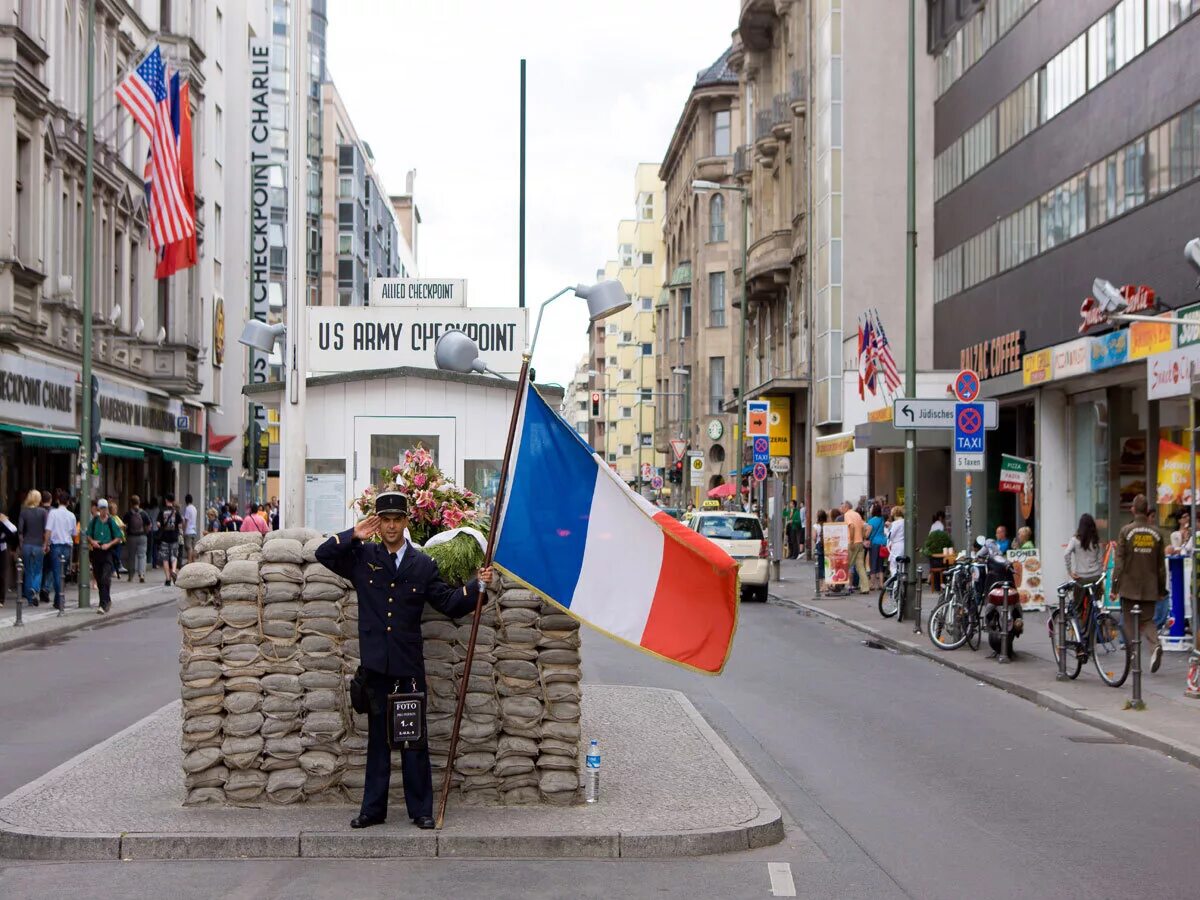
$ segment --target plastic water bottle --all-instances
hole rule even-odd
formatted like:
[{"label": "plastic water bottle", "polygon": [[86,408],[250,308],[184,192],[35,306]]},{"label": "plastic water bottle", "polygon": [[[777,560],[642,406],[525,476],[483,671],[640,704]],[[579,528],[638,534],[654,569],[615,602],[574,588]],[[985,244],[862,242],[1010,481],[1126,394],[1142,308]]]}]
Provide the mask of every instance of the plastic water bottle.
[{"label": "plastic water bottle", "polygon": [[594,803],[598,800],[601,758],[597,740],[593,738],[590,742],[586,760],[585,799],[587,803]]}]

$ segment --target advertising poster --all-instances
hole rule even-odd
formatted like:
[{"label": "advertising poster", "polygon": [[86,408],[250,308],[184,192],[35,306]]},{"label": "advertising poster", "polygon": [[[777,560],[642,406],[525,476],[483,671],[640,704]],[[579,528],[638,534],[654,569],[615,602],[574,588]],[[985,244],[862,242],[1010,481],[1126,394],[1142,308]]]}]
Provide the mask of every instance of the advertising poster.
[{"label": "advertising poster", "polygon": [[1156,503],[1160,509],[1170,505],[1191,503],[1191,463],[1190,452],[1187,448],[1169,441],[1160,439],[1157,478]]},{"label": "advertising poster", "polygon": [[1036,611],[1045,609],[1045,596],[1040,551],[1036,549],[1022,550],[1010,550],[1006,554],[1008,560],[1012,563],[1014,572],[1013,583],[1019,594],[1021,609],[1028,611]]},{"label": "advertising poster", "polygon": [[849,568],[849,526],[845,523],[828,523],[823,526],[823,540],[826,565],[826,581],[831,586],[848,586],[850,581]]}]

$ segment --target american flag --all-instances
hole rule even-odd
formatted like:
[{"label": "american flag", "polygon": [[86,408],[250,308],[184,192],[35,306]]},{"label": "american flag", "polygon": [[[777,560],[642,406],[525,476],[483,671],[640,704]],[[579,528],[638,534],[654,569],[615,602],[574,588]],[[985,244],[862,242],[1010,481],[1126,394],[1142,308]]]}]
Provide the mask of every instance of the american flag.
[{"label": "american flag", "polygon": [[893,394],[902,384],[891,348],[877,311],[872,309],[868,314],[868,322],[875,321],[872,333],[873,355],[877,362],[884,379],[886,391]]},{"label": "american flag", "polygon": [[860,399],[865,399],[865,391],[869,391],[873,396],[876,392],[876,380],[877,372],[871,318],[867,316],[865,324],[860,320],[858,326],[858,352],[859,368],[858,383]]},{"label": "american flag", "polygon": [[149,216],[152,243],[156,250],[194,234],[194,221],[186,201],[175,131],[172,124],[170,99],[167,88],[168,76],[159,47],[155,46],[139,65],[121,81],[116,90],[116,97],[150,139],[149,180],[153,187],[150,193]]}]

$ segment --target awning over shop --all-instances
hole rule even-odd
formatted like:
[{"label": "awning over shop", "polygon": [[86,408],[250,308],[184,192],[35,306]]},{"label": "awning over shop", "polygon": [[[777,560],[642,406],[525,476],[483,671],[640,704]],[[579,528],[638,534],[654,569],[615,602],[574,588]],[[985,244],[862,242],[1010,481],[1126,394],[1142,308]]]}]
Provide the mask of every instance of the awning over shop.
[{"label": "awning over shop", "polygon": [[206,457],[208,466],[220,468],[231,468],[233,464],[232,458],[210,453]]},{"label": "awning over shop", "polygon": [[667,287],[673,287],[690,286],[692,279],[692,270],[690,262],[684,262],[677,267],[671,277]]},{"label": "awning over shop", "polygon": [[126,442],[135,448],[140,448],[144,451],[159,453],[165,461],[199,465],[206,465],[206,454],[202,452],[192,451],[177,448],[165,447],[150,443],[131,441]]},{"label": "awning over shop", "polygon": [[142,448],[107,440],[101,440],[100,449],[101,455],[106,455],[114,457],[134,459],[143,459],[146,453]]},{"label": "awning over shop", "polygon": [[62,450],[74,450],[78,448],[80,443],[80,437],[76,434],[29,427],[6,423],[0,423],[0,431],[19,435],[23,444],[28,446]]},{"label": "awning over shop", "polygon": [[855,448],[855,435],[851,431],[818,438],[815,441],[815,456],[820,457],[835,457],[852,452]]}]

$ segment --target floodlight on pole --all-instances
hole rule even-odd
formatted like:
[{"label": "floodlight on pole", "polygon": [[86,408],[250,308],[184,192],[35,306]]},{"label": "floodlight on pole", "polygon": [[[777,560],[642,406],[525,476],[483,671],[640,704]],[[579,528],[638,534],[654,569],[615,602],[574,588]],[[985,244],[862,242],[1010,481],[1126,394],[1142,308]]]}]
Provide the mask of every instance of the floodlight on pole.
[{"label": "floodlight on pole", "polygon": [[1200,237],[1196,237],[1188,241],[1185,246],[1184,252],[1186,260],[1200,273]]},{"label": "floodlight on pole", "polygon": [[580,298],[587,302],[590,321],[594,322],[605,318],[630,306],[631,301],[620,282],[615,280],[606,280],[590,286],[584,285],[566,286],[541,304],[527,355],[532,356],[540,330],[541,321],[546,307],[567,292],[572,291]]},{"label": "floodlight on pole", "polygon": [[240,343],[252,349],[268,354],[273,352],[277,343],[283,340],[286,334],[286,325],[282,323],[269,325],[256,319],[251,319],[246,322],[239,340]]}]

